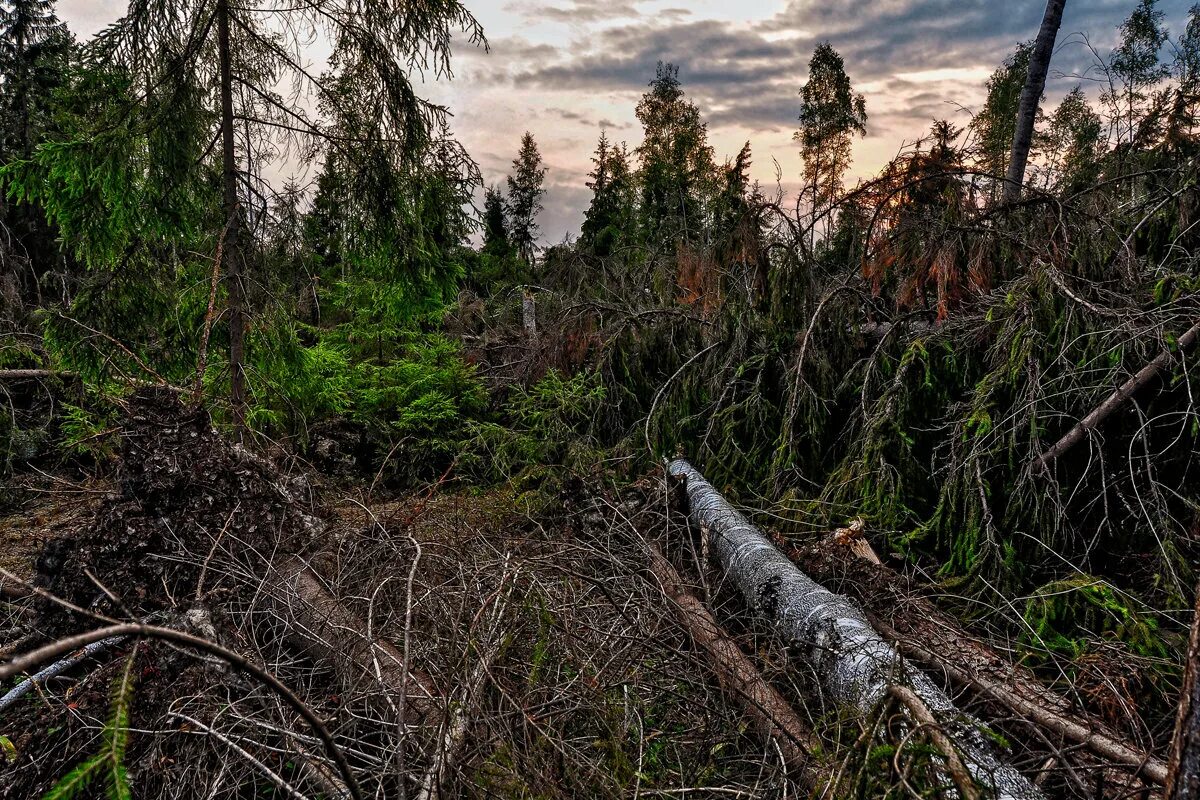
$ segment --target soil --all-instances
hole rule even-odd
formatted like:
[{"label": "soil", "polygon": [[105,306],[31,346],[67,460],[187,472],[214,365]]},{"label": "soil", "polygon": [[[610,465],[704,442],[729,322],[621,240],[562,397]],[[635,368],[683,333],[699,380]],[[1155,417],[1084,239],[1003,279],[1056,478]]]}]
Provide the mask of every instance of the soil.
[{"label": "soil", "polygon": [[[248,560],[260,563],[274,553],[301,551],[321,528],[318,520],[304,511],[294,492],[270,465],[229,444],[216,433],[207,412],[185,406],[175,392],[149,388],[132,397],[124,434],[117,495],[99,504],[92,521],[70,537],[50,537],[37,560],[35,585],[83,608],[100,614],[142,618],[155,612],[188,606],[208,559],[217,546],[234,545]],[[48,601],[40,602],[41,631],[49,637],[79,630],[92,622]]]}]

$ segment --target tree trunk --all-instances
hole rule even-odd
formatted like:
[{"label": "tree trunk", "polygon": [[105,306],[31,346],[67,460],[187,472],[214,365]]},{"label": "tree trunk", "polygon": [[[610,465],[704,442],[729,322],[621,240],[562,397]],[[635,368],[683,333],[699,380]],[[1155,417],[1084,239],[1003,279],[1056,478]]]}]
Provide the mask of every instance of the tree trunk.
[{"label": "tree trunk", "polygon": [[1180,698],[1165,797],[1169,800],[1195,800],[1200,797],[1200,676],[1196,675],[1200,667],[1200,586],[1198,586],[1195,609],[1186,657],[1185,676]]},{"label": "tree trunk", "polygon": [[959,622],[913,590],[903,576],[875,561],[869,561],[864,549],[873,553],[862,538],[845,543],[833,540],[789,553],[810,576],[835,589],[842,589],[859,603],[877,631],[895,644],[904,655],[930,671],[946,674],[954,684],[968,687],[997,707],[997,713],[1014,715],[1051,734],[1053,744],[1068,749],[1069,745],[1081,745],[1108,763],[1121,765],[1121,769],[1091,770],[1097,778],[1102,771],[1114,773],[1106,783],[1114,787],[1127,785],[1130,774],[1142,776],[1151,783],[1163,785],[1167,772],[1167,763],[1124,739],[1110,727],[1041,684],[1031,672],[997,653],[993,648],[971,635]]},{"label": "tree trunk", "polygon": [[1014,138],[1012,145],[1004,189],[1003,199],[1007,203],[1016,201],[1020,195],[1032,140],[1037,110],[1045,87],[1046,78],[1066,0],[1047,0],[1045,12],[1033,51],[1030,55],[1027,77],[1021,94]]},{"label": "tree trunk", "polygon": [[[321,580],[299,556],[284,556],[277,560],[266,584],[278,617],[292,640],[315,658],[334,667],[336,676],[348,692],[365,692],[383,701],[384,706],[395,706],[403,693],[407,709],[413,709],[419,721],[441,711],[442,701],[428,675],[408,669],[400,649],[385,640],[367,637],[368,626],[328,592]],[[383,692],[372,691],[369,686],[379,687]]]},{"label": "tree trunk", "polygon": [[228,229],[225,242],[228,286],[230,397],[235,427],[240,437],[245,428],[246,406],[244,359],[245,315],[243,278],[242,274],[244,258],[240,240],[240,211],[237,191],[238,169],[235,147],[230,28],[230,12],[228,0],[217,0],[216,10],[220,76],[221,131],[223,164],[223,209]]},{"label": "tree trunk", "polygon": [[959,711],[946,694],[921,672],[910,667],[891,646],[871,627],[860,609],[843,596],[835,595],[804,574],[734,508],[687,462],[679,459],[669,465],[669,474],[685,480],[691,519],[708,532],[711,548],[750,606],[764,615],[786,645],[803,655],[829,697],[842,706],[872,715],[894,684],[910,688],[941,723],[944,731],[959,749],[972,778],[998,800],[1030,800],[1044,795],[1016,769],[1002,762],[990,738],[979,721]]},{"label": "tree trunk", "polygon": [[820,741],[775,687],[767,682],[751,660],[725,632],[704,604],[683,586],[680,576],[655,545],[647,543],[650,571],[664,595],[671,603],[677,619],[690,635],[694,643],[707,655],[710,668],[727,694],[739,703],[763,740],[775,745],[787,766],[798,773],[800,781],[815,789],[821,782],[817,767],[819,760],[814,754],[820,751]]},{"label": "tree trunk", "polygon": [[532,343],[536,343],[538,336],[536,310],[536,301],[532,291],[528,288],[524,288],[522,292],[522,319],[527,338]]}]

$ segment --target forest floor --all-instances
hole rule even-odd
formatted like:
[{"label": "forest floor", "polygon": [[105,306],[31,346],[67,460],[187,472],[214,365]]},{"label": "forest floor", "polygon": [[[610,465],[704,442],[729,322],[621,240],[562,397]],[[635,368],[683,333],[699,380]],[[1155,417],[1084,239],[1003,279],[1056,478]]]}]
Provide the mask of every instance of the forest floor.
[{"label": "forest floor", "polygon": [[[111,481],[80,484],[43,477],[21,507],[0,518],[0,565],[9,573],[0,621],[0,653],[8,655],[115,620],[151,623],[197,633],[275,674],[327,723],[367,796],[452,795],[514,797],[648,796],[805,796],[823,790],[748,723],[744,701],[695,646],[648,555],[657,548],[686,575],[684,589],[709,606],[769,685],[787,699],[819,739],[832,796],[882,796],[932,770],[929,746],[908,746],[901,726],[896,747],[854,747],[871,730],[894,728],[893,710],[874,720],[847,720],[814,692],[812,676],[795,664],[705,558],[704,546],[656,475],[621,487],[565,472],[485,490],[456,486],[447,478],[401,496],[373,496],[361,485],[325,481],[232,445],[198,412],[152,391],[136,397],[124,427],[122,460]],[[57,787],[73,767],[112,744],[113,719],[126,719],[128,746],[121,755],[136,797],[344,797],[350,788],[295,712],[240,669],[165,642],[124,639],[0,709],[0,798],[37,798]],[[992,715],[998,736],[1012,744],[1014,762],[1059,796],[1129,793],[1141,784],[1100,787],[1052,742],[1029,737],[1027,722]],[[826,579],[877,596],[895,584],[862,576],[857,557],[845,547],[823,555]],[[969,696],[958,695],[968,706],[989,711]]]}]

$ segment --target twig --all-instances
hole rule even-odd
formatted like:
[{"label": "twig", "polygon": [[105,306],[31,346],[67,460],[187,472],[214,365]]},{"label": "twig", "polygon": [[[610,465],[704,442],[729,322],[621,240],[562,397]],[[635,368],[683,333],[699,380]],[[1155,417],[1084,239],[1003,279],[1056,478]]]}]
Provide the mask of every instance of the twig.
[{"label": "twig", "polygon": [[53,663],[39,671],[12,689],[0,699],[0,712],[4,711],[39,685],[44,685],[50,680],[68,671],[89,658],[124,641],[125,636],[116,636],[92,642],[69,656]]},{"label": "twig", "polygon": [[178,719],[195,727],[224,744],[244,759],[275,785],[298,800],[310,800],[307,796],[299,791],[269,767],[231,739],[213,728],[191,717],[178,712],[170,712],[167,717]]},{"label": "twig", "polygon": [[895,684],[889,687],[889,693],[903,704],[920,725],[927,729],[934,744],[944,755],[947,771],[964,800],[979,800],[980,794],[972,779],[966,766],[951,740],[945,733],[925,702],[914,692],[906,686]]},{"label": "twig", "polygon": [[330,756],[336,763],[354,800],[366,800],[343,753],[337,745],[325,723],[290,689],[271,673],[240,655],[211,641],[178,630],[142,624],[128,623],[110,626],[63,638],[0,665],[0,681],[6,680],[43,662],[97,641],[118,636],[124,637],[131,636],[158,639],[192,647],[217,657],[250,674],[270,688],[301,716],[321,740]]}]

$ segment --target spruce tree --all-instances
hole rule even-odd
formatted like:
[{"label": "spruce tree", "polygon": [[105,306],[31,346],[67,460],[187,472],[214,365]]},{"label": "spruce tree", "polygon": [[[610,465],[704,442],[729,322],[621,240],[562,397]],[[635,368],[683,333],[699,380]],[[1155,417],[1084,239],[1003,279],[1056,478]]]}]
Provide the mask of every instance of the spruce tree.
[{"label": "spruce tree", "polygon": [[617,146],[609,142],[606,134],[602,133],[592,159],[593,169],[589,174],[588,188],[592,190],[592,197],[581,230],[580,245],[601,257],[609,255],[626,232],[633,219],[634,209],[633,189],[627,154],[624,144]]},{"label": "spruce tree", "polygon": [[532,133],[525,132],[522,138],[519,154],[513,161],[513,174],[507,178],[509,223],[511,242],[521,260],[528,266],[532,266],[536,255],[536,242],[539,230],[536,220],[537,214],[542,210],[541,197],[545,194],[544,183],[546,169]]},{"label": "spruce tree", "polygon": [[[477,22],[458,0],[407,7],[400,14],[389,0],[314,0],[299,4],[284,0],[239,4],[226,0],[131,0],[126,15],[96,36],[84,52],[88,68],[110,82],[109,100],[123,102],[127,112],[114,115],[89,141],[99,148],[115,140],[114,121],[130,143],[182,123],[167,116],[142,113],[151,102],[173,98],[199,135],[188,138],[214,143],[212,160],[206,147],[199,155],[217,176],[219,217],[208,224],[212,251],[221,253],[228,346],[228,380],[233,419],[239,429],[245,426],[247,399],[245,338],[247,330],[246,277],[260,209],[273,191],[260,172],[273,153],[284,150],[332,163],[344,191],[338,201],[355,221],[355,236],[342,241],[343,250],[357,252],[356,264],[405,278],[413,284],[401,295],[419,301],[423,286],[438,287],[457,268],[436,249],[445,236],[429,227],[427,186],[438,192],[451,185],[457,200],[477,173],[472,162],[445,135],[446,110],[421,99],[413,88],[412,70],[448,75],[451,34],[462,29],[473,43],[484,41]],[[16,192],[72,218],[88,210],[70,209],[56,190],[79,191],[77,186],[46,185],[33,170],[18,178]],[[104,158],[114,170],[120,153],[85,152],[77,148],[35,154],[42,176],[64,172],[60,158],[69,156],[77,168],[86,160]],[[318,37],[332,45],[328,73],[315,75],[294,54]],[[141,229],[147,217],[128,218],[134,239],[144,240],[165,231]],[[127,157],[140,160],[146,152],[131,145]],[[98,223],[75,219],[84,234]],[[451,224],[456,236],[465,228],[459,219]]]},{"label": "spruce tree", "polygon": [[[71,52],[71,38],[65,26],[56,17],[54,0],[0,0],[0,166],[15,160],[28,158],[50,124],[52,95],[65,79]],[[54,232],[37,209],[25,204],[14,205],[7,202],[4,191],[0,191],[0,263],[4,264],[0,278],[0,317],[18,317],[18,309],[37,300],[40,277],[52,267],[58,250]]]},{"label": "spruce tree", "polygon": [[1200,118],[1200,39],[1200,5],[1194,5],[1189,9],[1188,20],[1184,33],[1179,40],[1173,69],[1177,83],[1173,95],[1166,125],[1166,143],[1169,149],[1179,153],[1195,145],[1196,135],[1195,130]]},{"label": "spruce tree", "polygon": [[511,244],[509,234],[509,228],[503,195],[497,187],[489,186],[485,193],[483,223],[484,228],[483,237],[483,251],[491,255],[503,258],[509,257],[511,250]]},{"label": "spruce tree", "polygon": [[707,128],[695,104],[687,99],[680,82],[678,66],[658,62],[655,77],[636,108],[636,114],[644,129],[643,143],[638,147],[642,229],[647,239],[697,241],[704,237],[708,207],[714,191],[717,175],[712,148],[708,145]]}]

